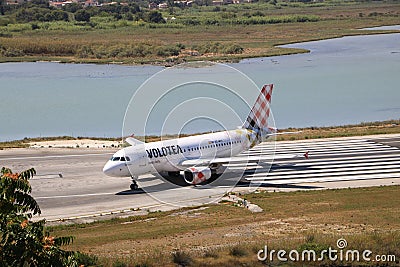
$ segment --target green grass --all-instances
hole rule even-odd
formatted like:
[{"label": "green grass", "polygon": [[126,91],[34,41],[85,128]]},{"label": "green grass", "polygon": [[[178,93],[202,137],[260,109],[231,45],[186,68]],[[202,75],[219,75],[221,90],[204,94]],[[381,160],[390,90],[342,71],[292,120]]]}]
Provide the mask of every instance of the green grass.
[{"label": "green grass", "polygon": [[[253,266],[264,266],[256,257],[256,253],[266,245],[271,249],[322,249],[330,246],[335,249],[337,239],[346,238],[350,249],[371,250],[375,253],[392,254],[400,258],[400,186],[367,188],[277,193],[262,192],[246,195],[246,198],[264,209],[263,213],[252,213],[231,203],[212,205],[207,209],[195,212],[201,216],[189,216],[176,211],[153,213],[142,217],[138,216],[124,219],[116,219],[83,225],[57,226],[49,229],[56,235],[72,235],[76,237],[74,244],[68,248],[95,255],[103,266],[111,266],[116,262],[132,265],[140,264],[150,266],[174,266],[174,262],[189,262],[193,266],[235,266],[246,264]],[[287,266],[304,266],[304,264],[291,263]],[[306,266],[317,266],[317,264],[307,263]],[[364,266],[375,266],[372,262]]]}]

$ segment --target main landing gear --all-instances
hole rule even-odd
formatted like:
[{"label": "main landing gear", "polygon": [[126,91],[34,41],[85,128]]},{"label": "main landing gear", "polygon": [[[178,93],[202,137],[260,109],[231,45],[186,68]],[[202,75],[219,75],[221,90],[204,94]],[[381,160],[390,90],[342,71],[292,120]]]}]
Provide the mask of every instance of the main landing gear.
[{"label": "main landing gear", "polygon": [[131,186],[130,184],[130,189],[133,191],[135,191],[139,189],[139,187],[136,181],[136,178],[138,177],[131,177],[132,181]]}]

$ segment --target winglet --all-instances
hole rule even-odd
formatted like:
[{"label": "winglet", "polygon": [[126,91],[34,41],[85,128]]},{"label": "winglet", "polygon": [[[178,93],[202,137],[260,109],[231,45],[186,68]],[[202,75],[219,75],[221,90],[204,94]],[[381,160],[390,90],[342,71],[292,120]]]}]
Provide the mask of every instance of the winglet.
[{"label": "winglet", "polygon": [[308,151],[303,155],[305,158],[305,159],[309,159],[309,151]]}]

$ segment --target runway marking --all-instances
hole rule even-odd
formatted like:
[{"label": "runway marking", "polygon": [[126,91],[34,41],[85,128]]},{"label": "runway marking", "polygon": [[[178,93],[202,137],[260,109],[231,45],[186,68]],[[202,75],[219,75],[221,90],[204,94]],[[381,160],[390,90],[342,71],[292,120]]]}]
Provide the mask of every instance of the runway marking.
[{"label": "runway marking", "polygon": [[280,185],[301,184],[312,183],[333,182],[347,181],[366,180],[391,179],[389,178],[399,178],[398,174],[394,174],[388,173],[390,174],[373,175],[375,176],[369,175],[350,176],[342,177],[337,177],[315,178],[300,179],[282,180],[275,180],[267,181],[269,180],[260,181],[254,180],[256,181],[249,181],[256,184],[263,184]]},{"label": "runway marking", "polygon": [[[245,179],[253,183],[280,184],[305,183],[335,181],[360,180],[370,179],[393,178],[400,178],[400,149],[386,144],[379,143],[373,138],[368,140],[353,140],[345,142],[327,141],[322,141],[308,144],[307,142],[297,143],[288,143],[276,145],[276,155],[287,154],[294,154],[301,152],[305,149],[310,152],[310,159],[280,160],[274,160],[274,164],[269,172],[261,172],[265,167],[259,164],[229,165],[230,169],[239,170],[240,167],[254,169],[255,173],[245,175]],[[263,150],[263,145],[242,154],[255,156],[273,152],[271,146]],[[394,141],[390,139],[387,139],[388,144]]]},{"label": "runway marking", "polygon": [[20,160],[31,159],[35,159],[54,158],[60,158],[77,157],[94,156],[98,156],[111,155],[115,153],[93,153],[91,154],[84,154],[66,155],[56,155],[38,156],[27,156],[29,157],[24,156],[20,157],[2,158],[0,156],[0,160]]},{"label": "runway marking", "polygon": [[[321,169],[322,168],[338,168],[354,166],[380,166],[389,165],[400,164],[400,160],[392,159],[384,161],[370,159],[372,160],[360,161],[344,161],[332,162],[326,163],[322,162],[317,165],[300,164],[296,164],[296,167],[308,167]],[[280,168],[280,167],[277,167],[277,169]],[[282,168],[284,168],[283,164]]]},{"label": "runway marking", "polygon": [[48,199],[63,198],[80,197],[96,196],[109,195],[114,195],[117,193],[113,192],[109,192],[111,193],[92,193],[84,194],[68,195],[50,196],[35,197],[35,199],[39,200],[42,199]]},{"label": "runway marking", "polygon": [[307,151],[311,153],[324,155],[333,154],[346,153],[350,153],[350,151],[357,152],[367,152],[372,151],[376,152],[393,151],[398,151],[399,149],[395,147],[380,148],[376,148],[370,147],[371,148],[357,149],[352,148],[340,149],[333,149],[317,150],[310,148],[311,149],[297,150],[293,149],[289,150],[267,150],[256,152],[258,151],[251,151],[239,154],[242,155],[253,154],[253,155],[266,153],[270,152],[271,154],[275,152],[275,154],[299,153],[303,153]]},{"label": "runway marking", "polygon": [[364,143],[345,144],[341,144],[331,145],[322,143],[318,144],[311,143],[307,144],[308,143],[296,144],[289,144],[285,145],[277,144],[276,145],[270,144],[271,145],[265,144],[267,145],[260,144],[260,145],[253,148],[250,150],[261,150],[264,148],[273,147],[285,149],[290,148],[296,147],[301,148],[310,148],[308,147],[316,148],[320,148],[335,147],[339,148],[354,147],[370,147],[371,145],[376,146],[389,146],[386,144],[371,142],[362,142]]},{"label": "runway marking", "polygon": [[267,175],[264,173],[258,173],[252,174],[252,178],[245,178],[248,180],[260,180],[277,179],[277,178],[281,179],[294,178],[309,177],[332,176],[344,176],[360,174],[371,174],[390,173],[397,172],[397,175],[400,179],[400,168],[392,169],[365,169],[352,171],[351,168],[346,169],[342,170],[336,172],[332,171],[328,173],[326,169],[321,171],[317,170],[309,171],[298,171],[297,174],[292,174],[293,172],[288,173],[290,174],[274,173],[270,173]]},{"label": "runway marking", "polygon": [[[396,159],[400,157],[400,154],[383,154],[385,155],[361,156],[347,156],[343,155],[343,157],[329,158],[323,158],[313,159],[311,154],[310,159],[292,160],[290,160],[290,163],[301,163],[324,162],[328,163],[331,162],[338,161],[342,162],[343,160],[356,159],[368,160],[371,159],[379,159],[394,158]],[[278,160],[274,160],[274,162],[286,163],[284,162],[286,161]]]}]

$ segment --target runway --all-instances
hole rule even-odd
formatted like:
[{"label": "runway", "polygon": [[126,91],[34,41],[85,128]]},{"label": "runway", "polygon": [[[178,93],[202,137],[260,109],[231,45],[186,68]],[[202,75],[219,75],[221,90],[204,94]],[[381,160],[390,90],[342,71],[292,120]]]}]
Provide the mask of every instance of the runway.
[{"label": "runway", "polygon": [[0,165],[10,167],[16,172],[32,167],[36,169],[38,175],[31,180],[33,195],[43,211],[41,217],[51,221],[72,218],[92,220],[93,216],[102,216],[112,213],[119,213],[123,216],[148,211],[166,210],[184,206],[199,205],[216,201],[225,193],[231,189],[229,180],[241,180],[233,191],[246,191],[258,189],[274,191],[309,190],[400,184],[400,135],[383,135],[383,136],[343,138],[264,143],[243,154],[248,155],[270,155],[275,150],[275,154],[302,154],[308,150],[310,156],[308,160],[297,158],[296,159],[275,161],[271,164],[230,165],[227,170],[228,176],[216,184],[193,187],[189,186],[177,186],[152,175],[142,176],[138,183],[145,191],[133,192],[129,190],[130,178],[114,178],[105,176],[102,172],[102,167],[116,149],[16,149],[0,151]]}]

